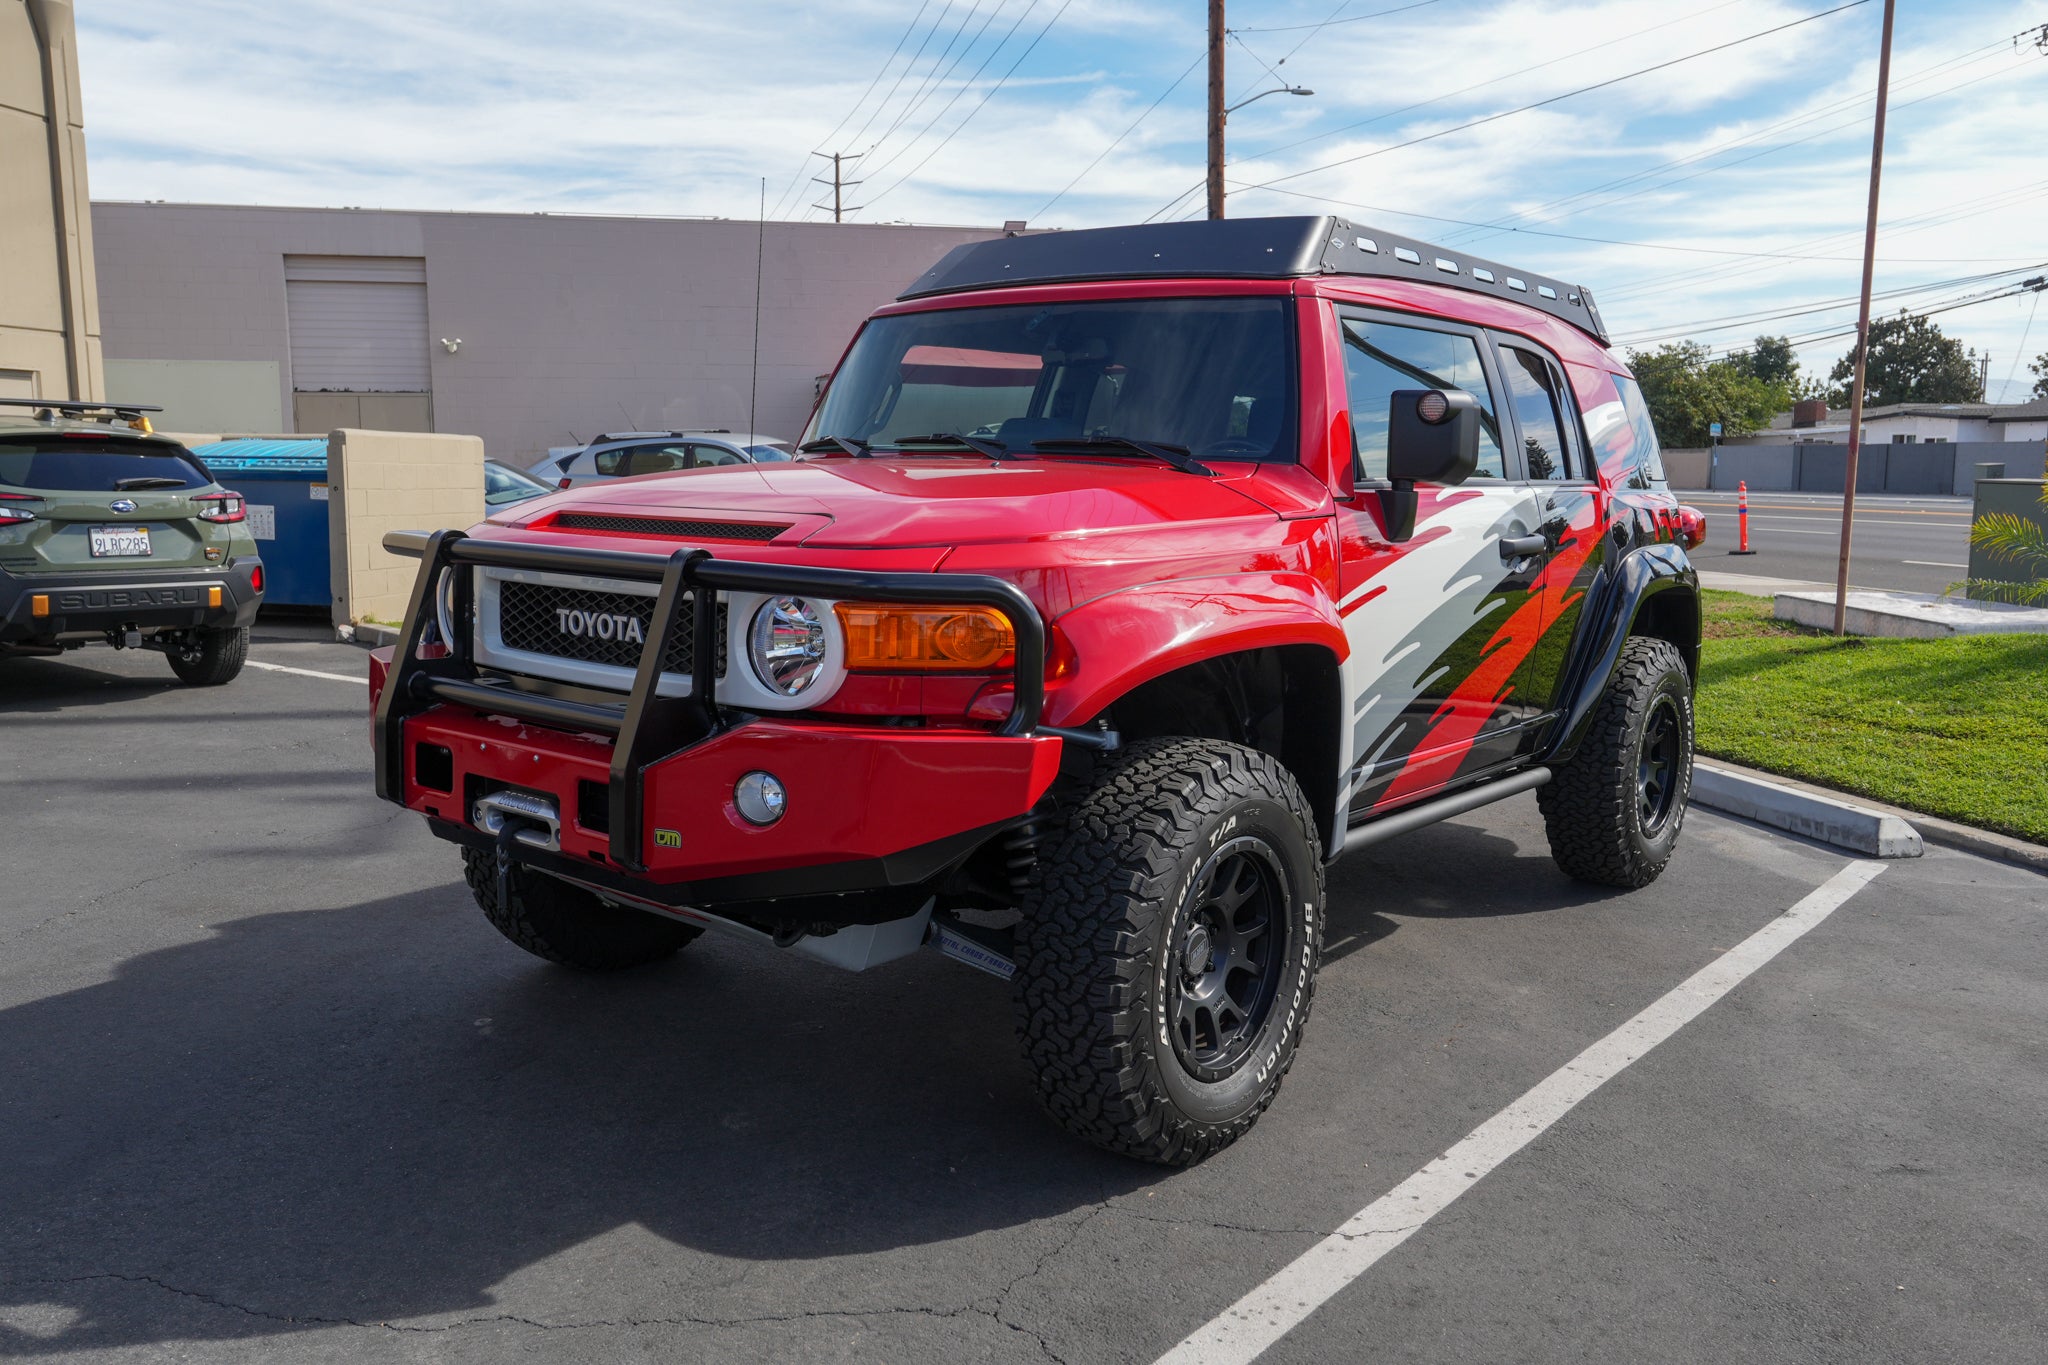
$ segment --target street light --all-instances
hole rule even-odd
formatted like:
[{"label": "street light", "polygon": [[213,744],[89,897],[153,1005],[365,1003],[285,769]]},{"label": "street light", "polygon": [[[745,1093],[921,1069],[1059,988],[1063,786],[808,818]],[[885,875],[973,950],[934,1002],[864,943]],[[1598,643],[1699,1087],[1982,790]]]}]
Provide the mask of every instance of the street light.
[{"label": "street light", "polygon": [[1221,219],[1224,215],[1224,158],[1225,124],[1230,113],[1268,95],[1279,94],[1310,96],[1315,92],[1305,87],[1284,85],[1262,91],[1227,107],[1222,104],[1221,0],[1213,0],[1207,182],[1209,219]]},{"label": "street light", "polygon": [[1296,86],[1283,86],[1263,91],[1226,108],[1222,112],[1224,116],[1268,95],[1285,93],[1300,96],[1311,96],[1315,93],[1312,89]]}]

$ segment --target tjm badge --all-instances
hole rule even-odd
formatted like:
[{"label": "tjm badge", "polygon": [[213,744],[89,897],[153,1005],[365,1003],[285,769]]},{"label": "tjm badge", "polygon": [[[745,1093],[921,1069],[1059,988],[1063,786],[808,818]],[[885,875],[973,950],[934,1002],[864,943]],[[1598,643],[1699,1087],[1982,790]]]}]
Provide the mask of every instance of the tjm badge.
[{"label": "tjm badge", "polygon": [[681,844],[680,834],[678,830],[655,828],[654,833],[654,842],[657,847],[672,848],[680,848]]}]

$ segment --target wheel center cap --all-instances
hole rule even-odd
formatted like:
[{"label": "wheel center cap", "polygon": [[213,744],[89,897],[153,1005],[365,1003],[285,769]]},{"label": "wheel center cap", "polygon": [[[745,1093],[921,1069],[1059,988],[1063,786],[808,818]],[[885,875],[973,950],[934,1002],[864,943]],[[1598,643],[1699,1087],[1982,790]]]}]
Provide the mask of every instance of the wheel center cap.
[{"label": "wheel center cap", "polygon": [[1213,951],[1212,937],[1208,927],[1198,924],[1189,931],[1183,953],[1183,971],[1190,977],[1200,976],[1209,969]]}]

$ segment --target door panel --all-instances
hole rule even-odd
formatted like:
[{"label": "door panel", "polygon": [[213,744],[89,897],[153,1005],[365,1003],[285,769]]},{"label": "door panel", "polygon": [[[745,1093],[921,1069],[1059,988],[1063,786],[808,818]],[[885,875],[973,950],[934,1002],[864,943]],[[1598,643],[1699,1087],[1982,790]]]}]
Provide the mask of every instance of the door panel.
[{"label": "door panel", "polygon": [[[1548,554],[1504,556],[1503,541],[1536,534],[1543,513],[1537,492],[1514,478],[1501,436],[1491,350],[1476,331],[1441,322],[1346,309],[1338,317],[1361,492],[1340,510],[1342,615],[1353,653],[1345,665],[1346,693],[1352,704],[1350,804],[1354,819],[1380,805],[1405,801],[1510,760],[1523,748],[1522,726],[1537,711],[1521,693],[1516,673],[1541,631],[1542,610],[1531,594]],[[1415,535],[1404,543],[1387,542],[1372,481],[1384,474],[1389,397],[1397,389],[1450,386],[1475,394],[1484,414],[1479,473],[1460,487],[1421,486]]]}]

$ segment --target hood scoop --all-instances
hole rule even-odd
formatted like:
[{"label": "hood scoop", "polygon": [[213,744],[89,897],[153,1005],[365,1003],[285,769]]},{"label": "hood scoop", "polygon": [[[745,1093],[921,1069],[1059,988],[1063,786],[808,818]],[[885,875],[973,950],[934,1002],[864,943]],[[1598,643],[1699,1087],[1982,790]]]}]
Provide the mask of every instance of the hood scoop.
[{"label": "hood scoop", "polygon": [[760,543],[771,541],[791,528],[789,523],[755,523],[613,513],[562,511],[533,529],[594,532],[647,537],[668,537],[692,540],[721,540]]}]

